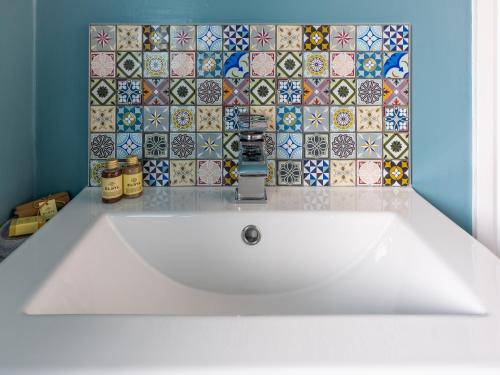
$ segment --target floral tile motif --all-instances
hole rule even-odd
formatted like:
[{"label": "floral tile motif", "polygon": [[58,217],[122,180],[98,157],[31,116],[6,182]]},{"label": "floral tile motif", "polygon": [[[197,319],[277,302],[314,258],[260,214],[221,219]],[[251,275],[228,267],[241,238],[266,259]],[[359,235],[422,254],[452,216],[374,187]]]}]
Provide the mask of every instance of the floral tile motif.
[{"label": "floral tile motif", "polygon": [[327,133],[315,133],[313,134],[309,133],[304,135],[304,157],[312,159],[327,159],[329,156],[329,138]]},{"label": "floral tile motif", "polygon": [[357,131],[364,132],[382,132],[383,126],[383,116],[382,107],[376,106],[356,106],[357,120]]},{"label": "floral tile motif", "polygon": [[384,159],[388,160],[391,159],[408,159],[409,149],[409,133],[384,133],[383,153]]},{"label": "floral tile motif", "polygon": [[130,79],[126,80],[117,80],[117,103],[126,105],[129,104],[136,104],[140,105],[142,101],[142,91],[141,80],[135,80]]},{"label": "floral tile motif", "polygon": [[117,77],[122,78],[142,78],[142,52],[117,52],[117,65],[116,67]]},{"label": "floral tile motif", "polygon": [[331,158],[336,159],[354,159],[356,156],[356,139],[354,133],[332,133],[330,142],[331,146]]},{"label": "floral tile motif", "polygon": [[311,79],[304,79],[303,96],[304,94],[304,105],[326,105],[330,104],[330,80],[326,79],[313,78]]},{"label": "floral tile motif", "polygon": [[222,108],[215,106],[199,106],[196,108],[197,114],[196,121],[197,131],[212,132],[222,132]]},{"label": "floral tile motif", "polygon": [[383,56],[383,63],[384,77],[389,78],[409,78],[409,56],[407,52],[395,52],[391,53],[386,51]]},{"label": "floral tile motif", "polygon": [[381,78],[382,74],[382,57],[381,53],[375,52],[359,52],[356,56],[356,69],[358,78]]},{"label": "floral tile motif", "polygon": [[240,145],[239,134],[234,132],[224,133],[223,138],[223,159],[238,159],[240,150]]},{"label": "floral tile motif", "polygon": [[294,186],[302,185],[302,161],[297,161],[290,160],[286,161],[278,161],[278,184],[280,185],[291,186],[296,185]]},{"label": "floral tile motif", "polygon": [[222,77],[222,52],[197,52],[197,71],[198,77],[203,78],[218,78]]},{"label": "floral tile motif", "polygon": [[198,25],[197,28],[197,50],[202,51],[222,51],[222,26],[216,25]]},{"label": "floral tile motif", "polygon": [[294,51],[298,51],[302,50],[302,44],[303,38],[302,31],[302,27],[297,25],[277,25],[277,50]]},{"label": "floral tile motif", "polygon": [[267,131],[276,131],[276,107],[272,106],[253,106],[249,109],[251,114],[256,114],[264,116],[266,120],[267,124]]},{"label": "floral tile motif", "polygon": [[222,159],[222,133],[215,133],[197,133],[197,158],[202,159]]},{"label": "floral tile motif", "polygon": [[133,133],[142,131],[143,121],[142,107],[117,107],[117,128],[118,132],[128,132]]},{"label": "floral tile motif", "polygon": [[117,51],[142,51],[142,27],[135,25],[117,25]]},{"label": "floral tile motif", "polygon": [[112,25],[94,25],[90,27],[90,51],[114,51],[116,48],[116,26]]},{"label": "floral tile motif", "polygon": [[115,134],[101,134],[97,133],[95,134],[91,134],[90,139],[90,159],[110,159],[115,157],[115,148],[116,150],[115,141]]},{"label": "floral tile motif", "polygon": [[296,133],[277,133],[277,155],[278,159],[302,159],[302,153],[303,145],[302,134]]},{"label": "floral tile motif", "polygon": [[115,132],[115,106],[91,106],[89,116],[90,114],[90,132]]},{"label": "floral tile motif", "polygon": [[222,160],[197,160],[197,185],[206,186],[218,186],[222,185]]},{"label": "floral tile motif", "polygon": [[330,182],[332,186],[354,186],[356,183],[356,165],[354,160],[330,160]]},{"label": "floral tile motif", "polygon": [[240,113],[241,114],[248,114],[249,112],[249,108],[247,107],[238,107],[234,106],[236,107],[225,107],[224,110],[224,119],[223,117],[224,125],[224,130],[227,131],[234,132],[238,130],[237,125]]},{"label": "floral tile motif", "polygon": [[382,186],[382,160],[356,160],[357,172],[357,185],[372,186]]},{"label": "floral tile motif", "polygon": [[195,159],[196,153],[196,141],[194,133],[170,133],[170,159]]},{"label": "floral tile motif", "polygon": [[276,157],[276,133],[265,133],[264,136],[264,149],[265,155],[267,159],[275,159]]},{"label": "floral tile motif", "polygon": [[383,47],[384,51],[408,51],[409,47],[409,29],[408,25],[385,25],[383,28]]},{"label": "floral tile motif", "polygon": [[115,78],[115,52],[90,52],[90,74],[91,78]]},{"label": "floral tile motif", "polygon": [[253,78],[271,78],[275,76],[275,67],[276,57],[275,52],[250,52],[250,62],[251,72],[250,76]]},{"label": "floral tile motif", "polygon": [[407,106],[409,103],[409,83],[408,79],[385,79],[383,83],[383,97],[384,105],[389,106]]},{"label": "floral tile motif", "polygon": [[304,52],[303,57],[304,77],[313,78],[327,78],[329,74],[329,57],[328,52]]},{"label": "floral tile motif", "polygon": [[274,25],[250,25],[250,50],[257,51],[267,51],[275,49],[276,41],[276,31]]},{"label": "floral tile motif", "polygon": [[356,79],[332,79],[330,87],[331,104],[336,105],[354,105],[356,100]]},{"label": "floral tile motif", "polygon": [[144,158],[168,158],[168,148],[169,144],[168,139],[168,133],[148,133],[144,135]]},{"label": "floral tile motif", "polygon": [[143,64],[144,62],[143,70],[143,74],[145,78],[164,78],[169,76],[168,64],[169,60],[169,56],[168,52],[144,52],[143,57]]},{"label": "floral tile motif", "polygon": [[117,133],[116,144],[117,144],[116,151],[116,157],[119,159],[124,159],[130,155],[135,155],[142,159],[142,133]]},{"label": "floral tile motif", "polygon": [[169,107],[165,106],[144,106],[144,132],[167,132],[169,129]]},{"label": "floral tile motif", "polygon": [[357,133],[357,158],[362,159],[382,159],[382,133]]},{"label": "floral tile motif", "polygon": [[116,105],[116,81],[111,79],[90,79],[90,105]]},{"label": "floral tile motif", "polygon": [[385,107],[384,111],[384,115],[385,131],[409,131],[409,116],[408,107]]},{"label": "floral tile motif", "polygon": [[170,27],[170,31],[171,45],[170,49],[176,51],[181,51],[196,50],[196,39],[195,26],[191,25],[174,25]]},{"label": "floral tile motif", "polygon": [[331,50],[336,51],[354,51],[356,43],[356,27],[349,25],[333,25],[330,29],[330,46]]},{"label": "floral tile motif", "polygon": [[197,98],[196,100],[198,105],[222,105],[222,79],[197,79],[196,82],[197,87],[196,88]]},{"label": "floral tile motif", "polygon": [[302,116],[301,107],[290,106],[277,107],[277,130],[280,132],[302,132]]},{"label": "floral tile motif", "polygon": [[329,26],[325,25],[321,25],[317,26],[313,25],[305,25],[304,28],[304,51],[325,51],[329,50]]},{"label": "floral tile motif", "polygon": [[331,106],[331,125],[330,130],[333,132],[354,132],[355,128],[356,120],[355,107],[349,106]]},{"label": "floral tile motif", "polygon": [[275,186],[276,184],[276,161],[274,160],[267,160],[267,172],[266,181],[265,179],[266,186]]},{"label": "floral tile motif", "polygon": [[223,161],[223,185],[226,186],[237,186],[238,184],[239,171],[238,164],[238,160],[236,159],[227,159]]},{"label": "floral tile motif", "polygon": [[250,105],[250,80],[247,78],[237,78],[233,79],[227,78],[229,79],[224,79],[223,86],[223,104],[227,106]]},{"label": "floral tile motif", "polygon": [[97,187],[101,186],[101,180],[102,172],[106,167],[106,161],[102,160],[90,160],[89,163],[89,177],[90,181],[89,182],[90,186]]},{"label": "floral tile motif", "polygon": [[277,51],[277,77],[298,78],[302,78],[302,61],[303,57],[301,52],[293,52]]},{"label": "floral tile motif", "polygon": [[224,46],[224,50],[229,51],[249,51],[249,39],[250,31],[248,25],[236,25],[225,25],[223,30]]},{"label": "floral tile motif", "polygon": [[355,54],[352,52],[330,52],[330,76],[333,78],[355,78]]},{"label": "floral tile motif", "polygon": [[378,51],[382,50],[382,27],[377,25],[373,25],[363,26],[359,25],[361,26],[357,26],[357,51]]},{"label": "floral tile motif", "polygon": [[195,78],[195,52],[170,52],[170,78]]},{"label": "floral tile motif", "polygon": [[153,106],[170,105],[170,94],[169,79],[162,79],[154,78],[152,79],[147,79],[143,80],[143,99],[145,105],[155,105]]},{"label": "floral tile motif", "polygon": [[302,100],[302,80],[286,79],[278,80],[278,104],[287,104],[291,105],[296,104],[301,104]]},{"label": "floral tile motif", "polygon": [[173,132],[193,132],[195,129],[195,107],[191,106],[172,106],[170,109],[171,118],[170,116],[170,130]]},{"label": "floral tile motif", "polygon": [[304,182],[309,186],[329,186],[330,163],[328,160],[304,160]]},{"label": "floral tile motif", "polygon": [[249,56],[248,52],[224,52],[224,77],[231,78],[244,78],[249,77]]},{"label": "floral tile motif", "polygon": [[194,105],[196,100],[195,93],[195,79],[170,79],[170,96],[172,104],[177,105]]},{"label": "floral tile motif", "polygon": [[168,26],[162,25],[144,25],[143,28],[143,51],[167,51],[169,46],[169,39]]},{"label": "floral tile motif", "polygon": [[408,160],[392,160],[388,161],[384,161],[384,186],[408,186],[409,182],[409,164]]},{"label": "floral tile motif", "polygon": [[357,99],[358,105],[382,105],[382,93],[383,93],[381,80],[367,79],[357,79]]},{"label": "floral tile motif", "polygon": [[169,180],[169,162],[166,160],[148,160],[144,162],[143,169],[143,178],[145,186],[168,186]]},{"label": "floral tile motif", "polygon": [[252,79],[250,92],[251,96],[251,105],[275,105],[275,87],[274,80],[270,79]]},{"label": "floral tile motif", "polygon": [[307,106],[303,107],[304,115],[304,132],[328,132],[329,128],[329,108],[326,106]]},{"label": "floral tile motif", "polygon": [[194,160],[170,160],[170,186],[194,186],[196,183],[196,165]]}]

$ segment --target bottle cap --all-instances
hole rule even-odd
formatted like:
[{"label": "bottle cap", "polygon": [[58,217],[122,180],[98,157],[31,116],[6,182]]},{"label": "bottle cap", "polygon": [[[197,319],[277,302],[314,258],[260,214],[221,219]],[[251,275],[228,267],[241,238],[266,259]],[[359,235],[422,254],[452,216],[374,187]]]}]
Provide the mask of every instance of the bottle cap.
[{"label": "bottle cap", "polygon": [[106,162],[106,168],[109,169],[115,169],[119,167],[119,165],[118,160],[114,159],[111,159]]},{"label": "bottle cap", "polygon": [[138,158],[136,155],[129,155],[131,156],[127,156],[126,160],[126,164],[129,166],[135,165],[139,163]]}]

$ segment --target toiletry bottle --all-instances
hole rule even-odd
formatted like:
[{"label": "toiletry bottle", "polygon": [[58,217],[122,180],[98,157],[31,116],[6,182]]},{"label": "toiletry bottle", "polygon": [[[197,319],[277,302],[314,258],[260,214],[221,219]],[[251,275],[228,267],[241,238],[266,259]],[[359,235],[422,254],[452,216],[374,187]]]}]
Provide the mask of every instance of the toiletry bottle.
[{"label": "toiletry bottle", "polygon": [[101,191],[102,201],[105,203],[111,203],[118,202],[122,197],[123,193],[123,189],[122,172],[119,165],[118,161],[115,159],[111,159],[106,162],[106,168],[102,171],[101,180]]},{"label": "toiletry bottle", "polygon": [[127,157],[126,161],[126,165],[123,169],[123,198],[134,198],[138,197],[142,194],[143,188],[142,166],[137,156],[133,155]]}]

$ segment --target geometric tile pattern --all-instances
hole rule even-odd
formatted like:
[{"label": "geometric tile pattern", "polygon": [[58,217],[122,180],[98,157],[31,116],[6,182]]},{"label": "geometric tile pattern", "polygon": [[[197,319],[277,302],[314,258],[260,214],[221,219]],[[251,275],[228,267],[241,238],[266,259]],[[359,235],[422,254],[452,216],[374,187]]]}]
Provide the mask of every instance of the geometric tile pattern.
[{"label": "geometric tile pattern", "polygon": [[409,24],[307,25],[240,24],[178,25],[90,25],[89,30],[88,73],[89,83],[88,184],[98,186],[105,161],[114,157],[122,161],[130,154],[142,159],[145,186],[236,186],[238,182],[238,160],[240,149],[237,121],[240,114],[262,114],[268,125],[264,140],[268,168],[267,185],[350,186],[407,186],[410,180],[410,155],[411,107],[410,84],[411,30]]}]

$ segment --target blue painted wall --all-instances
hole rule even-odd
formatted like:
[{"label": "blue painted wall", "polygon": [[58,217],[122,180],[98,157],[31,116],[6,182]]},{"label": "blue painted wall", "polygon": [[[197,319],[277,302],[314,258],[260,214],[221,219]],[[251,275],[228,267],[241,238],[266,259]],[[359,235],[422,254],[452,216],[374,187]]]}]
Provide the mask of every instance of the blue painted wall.
[{"label": "blue painted wall", "polygon": [[381,2],[370,0],[290,0],[286,1],[256,0],[240,1],[160,0],[82,0],[78,2],[63,0],[38,0],[37,61],[37,103],[36,108],[37,130],[37,193],[41,194],[68,189],[73,195],[86,185],[87,167],[87,30],[89,23],[215,23],[232,22],[261,23],[333,23],[408,22],[413,24],[413,84],[412,88],[413,118],[412,136],[413,148],[413,185],[423,195],[465,229],[471,231],[471,181],[472,175],[471,152],[471,0],[385,0]]},{"label": "blue painted wall", "polygon": [[34,147],[33,96],[34,92],[33,75],[34,52],[33,23],[33,0],[2,1],[0,16],[0,27],[2,58],[0,60],[0,86],[2,90],[0,101],[1,124],[0,129],[1,180],[0,185],[0,225],[8,217],[12,208],[16,205],[32,198],[34,186]]}]

